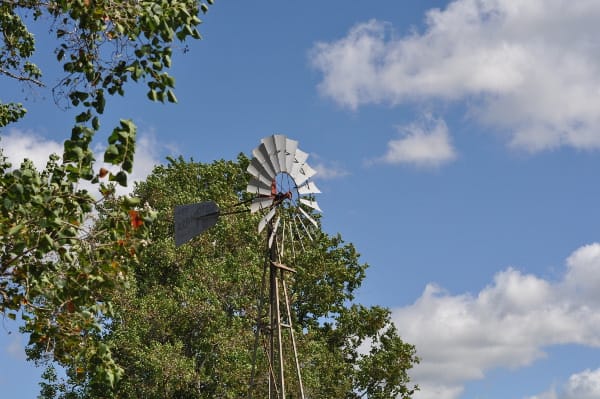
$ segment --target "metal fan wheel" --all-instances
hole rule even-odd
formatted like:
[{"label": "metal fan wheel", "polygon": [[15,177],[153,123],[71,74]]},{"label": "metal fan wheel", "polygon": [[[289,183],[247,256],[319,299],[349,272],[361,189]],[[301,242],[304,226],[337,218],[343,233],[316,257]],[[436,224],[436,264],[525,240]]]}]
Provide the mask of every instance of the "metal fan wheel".
[{"label": "metal fan wheel", "polygon": [[[250,211],[254,213],[265,209],[266,213],[259,223],[258,230],[262,231],[275,215],[278,207],[290,208],[297,211],[297,216],[317,226],[317,222],[310,215],[311,210],[322,211],[313,196],[321,192],[317,186],[310,180],[317,172],[307,164],[308,154],[298,149],[298,142],[290,139],[283,135],[272,135],[261,140],[261,144],[252,151],[253,157],[247,170],[252,177],[247,187],[248,192],[256,195],[250,205]],[[275,226],[279,225],[276,219]]]}]

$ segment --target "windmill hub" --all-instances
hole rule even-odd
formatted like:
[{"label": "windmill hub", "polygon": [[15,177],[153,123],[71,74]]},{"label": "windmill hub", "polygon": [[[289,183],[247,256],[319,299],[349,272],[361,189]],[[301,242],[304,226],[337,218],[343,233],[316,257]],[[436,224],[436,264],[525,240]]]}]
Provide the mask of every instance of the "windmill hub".
[{"label": "windmill hub", "polygon": [[285,192],[287,193],[280,192],[275,195],[274,202],[277,203],[281,202],[286,199],[290,199],[291,200],[293,196],[291,191]]}]

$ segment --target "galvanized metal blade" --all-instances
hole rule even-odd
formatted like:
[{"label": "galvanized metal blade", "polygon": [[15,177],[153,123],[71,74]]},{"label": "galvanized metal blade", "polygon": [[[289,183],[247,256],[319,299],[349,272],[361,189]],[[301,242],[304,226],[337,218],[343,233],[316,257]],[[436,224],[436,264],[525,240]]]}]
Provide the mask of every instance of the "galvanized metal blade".
[{"label": "galvanized metal blade", "polygon": [[280,169],[279,160],[277,154],[277,149],[276,136],[272,135],[261,140],[263,145],[265,146],[269,161],[275,172],[277,174],[281,172],[281,167]]},{"label": "galvanized metal blade", "polygon": [[257,158],[252,158],[252,159],[246,171],[251,174],[255,178],[269,186],[275,176],[270,177],[270,172],[263,166]]},{"label": "galvanized metal blade", "polygon": [[277,174],[271,162],[268,151],[264,144],[265,143],[261,143],[253,152],[254,157],[258,160],[267,173],[270,179],[274,179]]},{"label": "galvanized metal blade", "polygon": [[[299,149],[297,149],[291,171],[289,172],[291,176],[295,179],[297,179],[298,175],[299,174],[301,169],[304,165],[309,155],[310,154],[306,153]],[[297,184],[300,185],[300,183]]]},{"label": "galvanized metal blade", "polygon": [[297,149],[298,145],[298,141],[289,139],[286,139],[285,149],[286,155],[286,163],[285,172],[290,173],[292,169],[293,164],[295,161],[295,156]]},{"label": "galvanized metal blade", "polygon": [[306,161],[309,155],[309,154],[299,149],[298,148],[295,154],[295,162],[299,164],[304,164]]},{"label": "galvanized metal blade", "polygon": [[276,209],[277,208],[272,208],[261,220],[259,223],[258,230],[259,233],[261,233],[264,229],[268,223],[273,217],[275,215]]},{"label": "galvanized metal blade", "polygon": [[297,174],[298,175],[294,179],[297,185],[301,185],[310,178],[316,174],[316,170],[312,169],[306,162],[300,169]]},{"label": "galvanized metal blade", "polygon": [[264,195],[269,196],[272,194],[271,191],[271,186],[270,184],[266,184],[259,180],[254,178],[252,178],[249,183],[246,190],[247,192],[258,195]]},{"label": "galvanized metal blade", "polygon": [[268,154],[270,155],[276,152],[275,135],[272,135],[261,139],[261,143],[264,144]]},{"label": "galvanized metal blade", "polygon": [[254,213],[260,210],[269,208],[272,204],[273,202],[273,198],[269,197],[260,197],[252,200],[252,202],[250,205],[250,213]]},{"label": "galvanized metal blade", "polygon": [[317,194],[322,192],[320,190],[314,182],[308,181],[298,187],[298,194],[300,195]]},{"label": "galvanized metal blade", "polygon": [[279,172],[287,172],[286,149],[286,137],[283,135],[275,135],[273,136],[275,144],[276,150],[275,155],[277,158],[277,163],[279,168]]},{"label": "galvanized metal blade", "polygon": [[216,203],[211,201],[200,203],[174,206],[175,245],[179,246],[208,229],[216,224],[220,213],[219,209]]},{"label": "galvanized metal blade", "polygon": [[312,201],[302,198],[299,199],[300,203],[301,203],[307,206],[320,212],[322,212],[316,201]]},{"label": "galvanized metal blade", "polygon": [[268,248],[271,248],[272,246],[273,241],[276,236],[277,231],[280,223],[281,218],[279,216],[274,223],[273,231],[272,231],[268,241]]}]

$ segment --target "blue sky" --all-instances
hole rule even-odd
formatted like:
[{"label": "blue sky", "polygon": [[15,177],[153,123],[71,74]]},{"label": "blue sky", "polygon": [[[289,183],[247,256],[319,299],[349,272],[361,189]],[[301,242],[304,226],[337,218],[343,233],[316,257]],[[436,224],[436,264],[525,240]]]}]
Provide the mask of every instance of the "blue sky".
[{"label": "blue sky", "polygon": [[[299,141],[302,149],[310,153],[309,164],[320,171],[314,178],[323,192],[319,197],[325,229],[354,243],[371,267],[357,300],[391,307],[394,321],[405,340],[415,344],[423,362],[411,372],[421,389],[415,399],[584,399],[600,397],[600,238],[597,231],[600,219],[600,152],[600,41],[597,34],[600,6],[598,1],[536,0],[376,1],[367,3],[330,0],[317,4],[269,0],[253,2],[221,1],[212,7],[201,28],[204,40],[191,44],[188,53],[176,48],[173,72],[177,79],[178,105],[149,104],[143,90],[132,88],[126,98],[110,102],[103,124],[108,129],[120,118],[131,118],[138,124],[140,137],[135,176],[141,178],[168,154],[203,161],[234,158],[238,152],[250,153],[263,137],[279,132]],[[59,151],[73,115],[56,108],[48,88],[23,91],[4,78],[0,91],[3,100],[25,97],[30,113],[23,121],[1,132],[4,151],[15,161],[24,155],[43,161],[47,151]],[[25,362],[21,349],[24,342],[7,319],[0,331],[0,397],[35,398],[40,371]],[[51,88],[57,76],[48,54],[39,58]],[[41,48],[53,48],[44,30],[38,30]]]}]

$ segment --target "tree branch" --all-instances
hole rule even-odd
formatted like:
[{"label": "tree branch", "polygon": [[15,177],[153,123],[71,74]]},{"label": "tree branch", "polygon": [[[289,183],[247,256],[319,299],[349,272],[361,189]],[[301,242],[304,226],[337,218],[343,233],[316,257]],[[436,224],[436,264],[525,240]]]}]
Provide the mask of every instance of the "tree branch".
[{"label": "tree branch", "polygon": [[10,71],[0,67],[0,73],[5,75],[11,78],[15,79],[19,81],[24,81],[32,83],[40,87],[45,87],[45,84],[39,80],[35,79],[31,77],[28,77],[16,74]]}]

